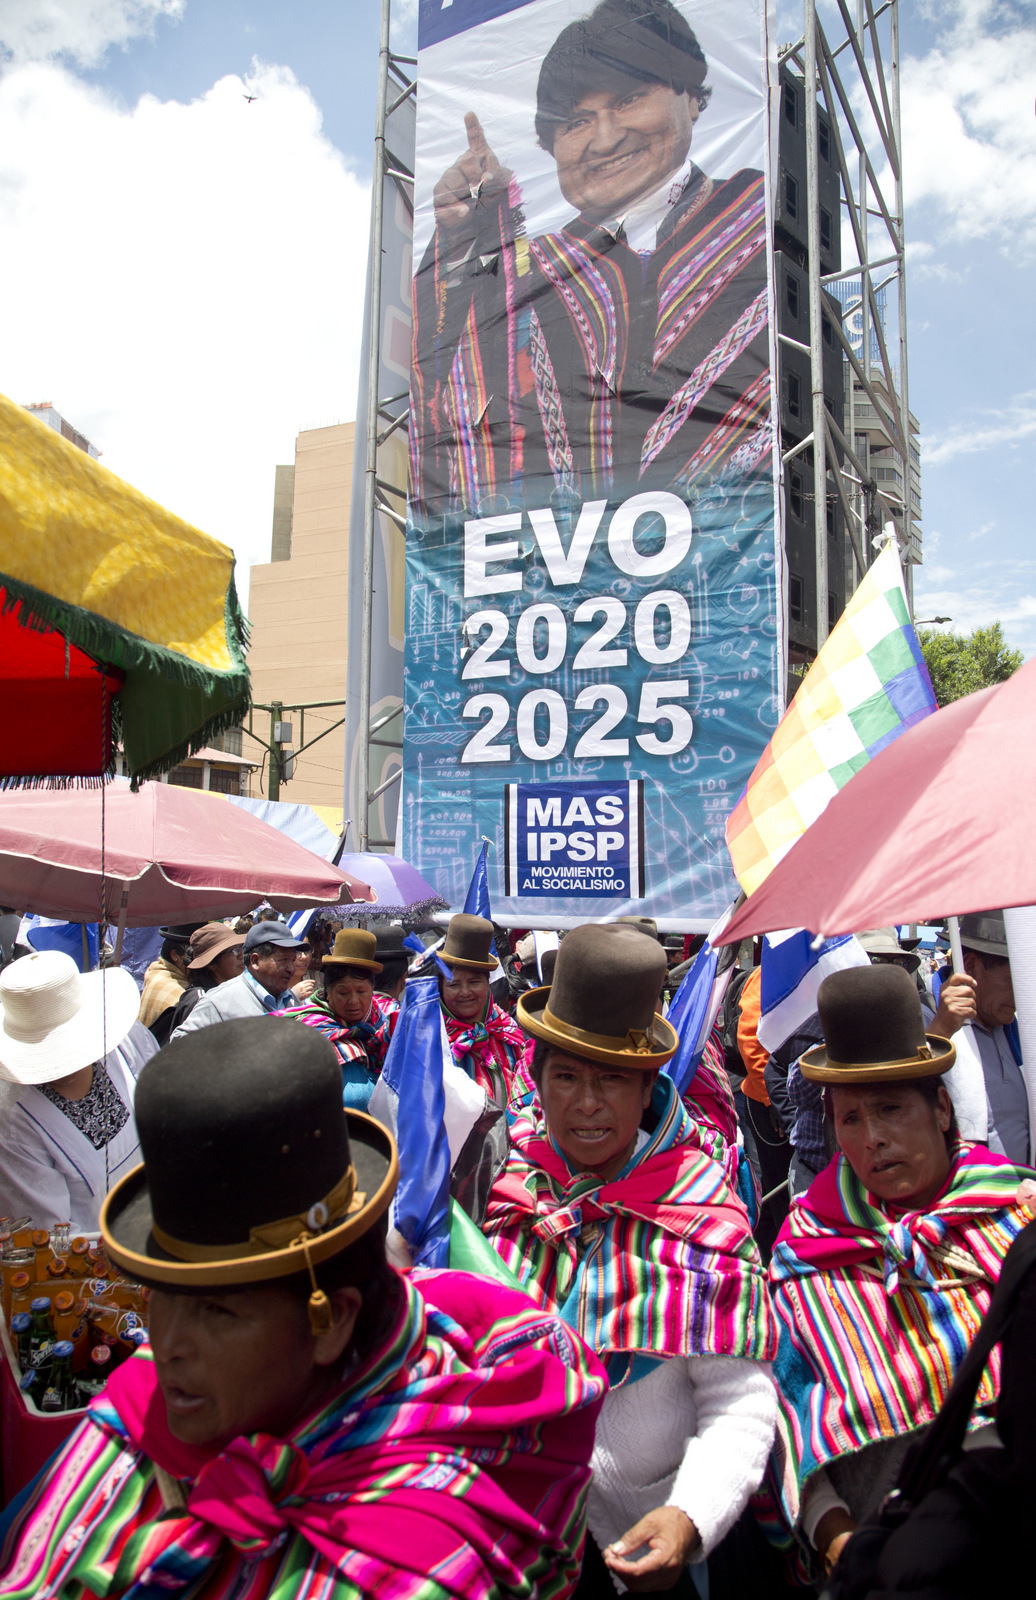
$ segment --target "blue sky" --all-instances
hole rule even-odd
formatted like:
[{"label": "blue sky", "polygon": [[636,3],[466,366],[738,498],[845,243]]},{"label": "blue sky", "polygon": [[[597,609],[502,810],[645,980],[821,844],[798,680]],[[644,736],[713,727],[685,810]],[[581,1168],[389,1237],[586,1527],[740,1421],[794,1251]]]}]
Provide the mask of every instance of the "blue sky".
[{"label": "blue sky", "polygon": [[[376,0],[5,0],[0,9],[0,217],[6,242],[0,277],[5,303],[23,308],[0,356],[0,389],[20,401],[50,399],[101,447],[105,463],[235,547],[242,565],[268,558],[274,465],[291,457],[297,429],[353,416],[366,241],[379,8]],[[915,0],[903,8],[904,130],[908,236],[911,405],[922,426],[925,563],[915,582],[919,616],[946,614],[965,628],[1000,617],[1012,643],[1036,652],[1036,472],[1036,299],[1031,292],[1036,253],[1036,7],[1003,0]],[[413,6],[399,16],[396,48],[414,49]],[[796,11],[781,2],[781,28]]]}]

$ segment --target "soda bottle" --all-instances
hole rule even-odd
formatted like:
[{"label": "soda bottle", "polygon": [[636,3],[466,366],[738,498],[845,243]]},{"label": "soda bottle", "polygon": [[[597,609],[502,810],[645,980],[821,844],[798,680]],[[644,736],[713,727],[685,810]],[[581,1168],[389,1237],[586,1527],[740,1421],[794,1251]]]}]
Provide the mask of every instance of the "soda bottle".
[{"label": "soda bottle", "polygon": [[88,1257],[91,1242],[83,1236],[78,1236],[72,1240],[67,1256],[70,1274],[77,1277],[85,1277],[90,1269]]},{"label": "soda bottle", "polygon": [[51,1300],[47,1297],[41,1296],[33,1299],[30,1306],[32,1325],[30,1339],[33,1357],[44,1344],[53,1344],[54,1332],[51,1311]]},{"label": "soda bottle", "polygon": [[51,1248],[55,1256],[66,1257],[70,1247],[71,1222],[56,1224],[51,1234]]},{"label": "soda bottle", "polygon": [[91,1327],[88,1317],[88,1308],[86,1300],[80,1299],[75,1302],[73,1309],[74,1326],[70,1336],[74,1344],[73,1371],[77,1373],[81,1372],[87,1364],[91,1347]]},{"label": "soda bottle", "polygon": [[50,1244],[50,1235],[48,1231],[37,1229],[31,1233],[31,1245],[35,1254],[35,1277],[37,1282],[47,1281],[47,1265],[51,1255]]},{"label": "soda bottle", "polygon": [[106,1345],[98,1345],[91,1350],[85,1373],[78,1381],[77,1385],[80,1405],[88,1405],[91,1399],[102,1391],[112,1368],[112,1350]]},{"label": "soda bottle", "polygon": [[41,1387],[42,1375],[39,1369],[30,1366],[22,1375],[19,1381],[19,1388],[23,1395],[35,1401],[41,1393]]},{"label": "soda bottle", "polygon": [[47,1275],[50,1280],[58,1280],[68,1276],[68,1261],[63,1257],[52,1255],[47,1265]]},{"label": "soda bottle", "polygon": [[31,1359],[31,1338],[32,1318],[29,1312],[19,1312],[12,1317],[10,1326],[19,1365],[24,1371],[29,1367]]},{"label": "soda bottle", "polygon": [[10,1300],[10,1314],[30,1311],[34,1288],[28,1271],[23,1269],[12,1273],[8,1284]]},{"label": "soda bottle", "polygon": [[59,1340],[71,1339],[78,1320],[75,1311],[75,1297],[71,1290],[61,1290],[52,1299],[52,1310],[55,1332]]},{"label": "soda bottle", "polygon": [[17,1276],[20,1287],[27,1283],[35,1283],[35,1252],[31,1250],[16,1250],[13,1245],[6,1248],[0,1256],[0,1272],[2,1272],[2,1289],[0,1293],[4,1315],[8,1320],[13,1309],[28,1309],[28,1305],[13,1307],[13,1281]]},{"label": "soda bottle", "polygon": [[73,1347],[69,1341],[59,1341],[52,1347],[52,1359],[48,1381],[40,1402],[40,1409],[46,1412],[56,1412],[71,1409],[75,1404],[77,1398],[72,1376],[71,1363]]}]

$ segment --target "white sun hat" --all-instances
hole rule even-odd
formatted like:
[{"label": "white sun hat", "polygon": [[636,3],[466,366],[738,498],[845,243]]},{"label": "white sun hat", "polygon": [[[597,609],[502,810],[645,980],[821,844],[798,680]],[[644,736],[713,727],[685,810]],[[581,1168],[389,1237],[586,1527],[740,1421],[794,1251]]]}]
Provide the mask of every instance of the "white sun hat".
[{"label": "white sun hat", "polygon": [[0,1079],[23,1085],[37,1085],[60,1079],[104,1057],[125,1038],[137,1016],[141,999],[134,978],[126,968],[115,968],[82,974],[70,956],[58,951],[41,951],[14,961],[0,973]]}]

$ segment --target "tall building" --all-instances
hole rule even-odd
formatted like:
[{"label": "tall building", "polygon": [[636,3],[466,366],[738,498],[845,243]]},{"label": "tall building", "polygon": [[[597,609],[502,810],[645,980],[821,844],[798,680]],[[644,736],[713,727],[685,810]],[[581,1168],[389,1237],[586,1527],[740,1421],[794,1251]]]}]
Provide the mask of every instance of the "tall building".
[{"label": "tall building", "polygon": [[[338,704],[300,713],[286,709],[282,719],[292,724],[292,747],[300,751],[290,781],[281,783],[280,800],[341,809],[344,756],[344,730],[333,726],[343,718],[346,687],[348,536],[355,428],[354,422],[306,430],[297,435],[294,465],[276,466],[270,563],[252,566],[249,608],[251,639],[248,656],[254,702],[292,704],[333,700]],[[251,781],[252,795],[268,794],[266,768]],[[253,731],[266,738],[270,718],[257,711],[253,716]],[[260,746],[246,735],[244,754],[262,757]]]},{"label": "tall building", "polygon": [[57,411],[52,402],[44,401],[26,405],[22,408],[58,432],[75,446],[95,459],[99,459],[101,451],[96,447]]}]

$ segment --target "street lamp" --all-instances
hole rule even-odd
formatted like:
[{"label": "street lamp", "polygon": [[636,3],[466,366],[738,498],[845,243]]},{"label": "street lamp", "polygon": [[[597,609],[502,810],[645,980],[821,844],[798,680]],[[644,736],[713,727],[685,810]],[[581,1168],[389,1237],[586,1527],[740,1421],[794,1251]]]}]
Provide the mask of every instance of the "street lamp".
[{"label": "street lamp", "polygon": [[936,624],[944,624],[952,622],[953,618],[948,617],[937,616],[929,619],[914,619],[914,626],[922,626]]}]

